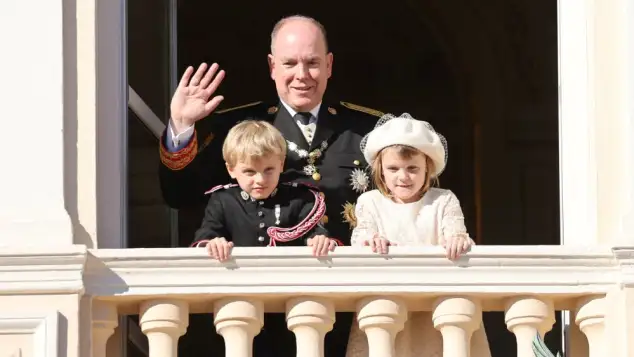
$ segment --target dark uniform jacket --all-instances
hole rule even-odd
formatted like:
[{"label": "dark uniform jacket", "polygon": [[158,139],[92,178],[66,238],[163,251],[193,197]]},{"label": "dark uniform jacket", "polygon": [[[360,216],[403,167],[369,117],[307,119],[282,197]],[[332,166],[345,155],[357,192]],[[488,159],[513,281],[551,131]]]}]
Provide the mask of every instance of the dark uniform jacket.
[{"label": "dark uniform jacket", "polygon": [[251,197],[237,185],[233,184],[229,185],[219,186],[211,190],[203,221],[201,226],[196,233],[196,242],[222,237],[231,242],[237,247],[267,246],[305,246],[307,239],[319,235],[329,236],[328,231],[322,226],[321,221],[325,213],[325,206],[323,198],[318,191],[301,184],[279,184],[268,198],[258,200]]},{"label": "dark uniform jacket", "polygon": [[[302,182],[317,186],[325,195],[327,210],[324,222],[332,237],[342,240],[348,246],[352,226],[344,218],[344,211],[350,213],[358,196],[369,188],[369,170],[359,147],[361,138],[373,129],[378,119],[383,113],[367,108],[344,102],[334,104],[322,103],[312,143],[308,145],[299,127],[281,103],[270,105],[261,101],[244,106],[217,112],[196,123],[195,132],[187,146],[174,153],[168,152],[165,145],[166,135],[161,138],[161,166],[159,171],[162,193],[167,204],[173,208],[190,207],[196,204],[204,205],[208,198],[204,194],[209,188],[231,181],[222,158],[222,144],[228,130],[238,122],[247,119],[264,120],[270,122],[281,132],[290,144],[284,169],[280,182]],[[306,169],[309,158],[313,161],[318,176]]]}]

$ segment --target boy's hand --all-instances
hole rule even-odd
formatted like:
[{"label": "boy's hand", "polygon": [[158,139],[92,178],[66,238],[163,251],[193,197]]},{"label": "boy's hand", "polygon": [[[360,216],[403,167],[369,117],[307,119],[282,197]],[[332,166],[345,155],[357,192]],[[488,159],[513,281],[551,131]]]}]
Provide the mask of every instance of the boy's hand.
[{"label": "boy's hand", "polygon": [[373,252],[383,254],[387,254],[388,252],[388,246],[395,246],[398,244],[388,241],[387,239],[380,237],[376,234],[372,239],[368,240],[367,239],[364,243],[365,246],[370,246]]},{"label": "boy's hand", "polygon": [[318,235],[314,237],[307,240],[307,245],[313,247],[313,256],[324,256],[329,254],[327,253],[333,251],[337,245],[336,240],[327,237],[323,235]]},{"label": "boy's hand", "polygon": [[206,250],[209,256],[217,260],[222,262],[228,260],[231,254],[231,250],[233,246],[233,242],[229,242],[223,237],[218,237],[220,238],[215,238],[209,241],[206,246]]},{"label": "boy's hand", "polygon": [[469,251],[470,249],[475,243],[470,237],[463,235],[458,235],[456,236],[452,236],[447,239],[443,239],[441,242],[442,247],[446,250],[446,255],[448,259],[453,260],[457,259],[463,254]]}]

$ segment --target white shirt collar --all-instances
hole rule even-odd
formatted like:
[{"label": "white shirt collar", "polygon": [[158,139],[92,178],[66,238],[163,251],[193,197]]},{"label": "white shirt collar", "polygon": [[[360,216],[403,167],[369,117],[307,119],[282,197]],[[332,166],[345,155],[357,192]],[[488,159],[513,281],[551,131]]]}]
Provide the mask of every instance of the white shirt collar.
[{"label": "white shirt collar", "polygon": [[[318,114],[322,103],[320,102],[316,107],[309,111],[312,114],[313,118],[311,118],[311,124],[314,120],[318,119]],[[292,117],[294,117],[296,113],[298,112],[293,109],[286,103],[280,98],[280,101],[282,104]]]}]

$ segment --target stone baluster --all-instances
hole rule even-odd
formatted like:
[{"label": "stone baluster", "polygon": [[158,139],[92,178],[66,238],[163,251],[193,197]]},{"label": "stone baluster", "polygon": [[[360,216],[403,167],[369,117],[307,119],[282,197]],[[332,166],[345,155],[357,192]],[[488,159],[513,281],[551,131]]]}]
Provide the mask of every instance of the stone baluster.
[{"label": "stone baluster", "polygon": [[335,308],[333,303],[327,299],[315,297],[299,297],[287,301],[286,306],[287,324],[289,329],[295,334],[297,349],[297,357],[324,357],[324,340],[326,333],[332,329],[335,319]]},{"label": "stone baluster", "polygon": [[532,349],[532,344],[535,337],[538,333],[543,337],[552,327],[555,321],[553,304],[551,299],[543,299],[527,296],[522,296],[509,299],[506,303],[505,320],[508,329],[515,334],[517,345],[517,357],[534,357]]},{"label": "stone baluster", "polygon": [[253,349],[253,338],[260,333],[264,322],[264,309],[262,301],[239,298],[228,298],[214,302],[214,322],[217,332],[224,337],[225,345],[225,357],[251,357]]},{"label": "stone baluster", "polygon": [[481,327],[481,307],[478,301],[470,298],[462,297],[442,297],[435,301],[432,316],[434,327],[441,332],[443,339],[443,355],[455,357],[470,357],[470,344],[472,333]]},{"label": "stone baluster", "polygon": [[368,297],[361,300],[357,305],[357,318],[360,330],[364,331],[368,339],[369,351],[369,357],[391,357],[395,355],[395,340],[397,333],[403,329],[407,316],[407,307],[403,301],[394,297]]},{"label": "stone baluster", "polygon": [[189,321],[189,305],[184,301],[163,299],[165,300],[153,300],[147,301],[141,304],[140,313],[140,325],[142,332],[148,337],[149,357],[177,357],[178,341],[180,337],[186,332]]},{"label": "stone baluster", "polygon": [[588,343],[589,357],[598,357],[606,355],[606,348],[604,340],[605,326],[604,322],[605,316],[605,299],[602,297],[593,296],[591,297],[581,298],[578,302],[577,307],[577,311],[575,320],[580,329],[586,336]]}]

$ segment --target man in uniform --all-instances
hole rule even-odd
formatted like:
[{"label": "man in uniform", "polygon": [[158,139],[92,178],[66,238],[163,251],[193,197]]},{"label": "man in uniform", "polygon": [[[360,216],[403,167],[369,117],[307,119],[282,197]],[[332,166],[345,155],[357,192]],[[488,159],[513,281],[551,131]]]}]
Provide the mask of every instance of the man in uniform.
[{"label": "man in uniform", "polygon": [[[325,103],[323,99],[328,80],[332,74],[333,56],[328,50],[324,27],[314,19],[302,16],[292,16],[280,20],[273,29],[271,36],[271,52],[268,57],[270,72],[276,86],[278,98],[275,102],[257,102],[221,111],[214,111],[223,99],[223,96],[212,96],[224,78],[224,71],[219,71],[217,63],[209,67],[203,63],[195,72],[191,66],[186,70],[172,99],[170,123],[161,140],[160,153],[161,157],[160,178],[164,199],[173,208],[200,206],[200,211],[208,199],[203,193],[213,186],[229,182],[221,152],[222,142],[229,129],[239,121],[249,118],[269,121],[282,132],[289,146],[281,182],[300,182],[315,185],[324,193],[327,208],[323,223],[332,236],[349,245],[351,228],[350,213],[358,195],[368,189],[369,181],[367,166],[359,147],[361,138],[373,128],[381,112],[345,102]],[[325,357],[344,357],[352,318],[352,313],[337,313],[335,327],[326,337]],[[288,348],[289,356],[295,351],[294,345]],[[189,330],[181,342],[188,341]]]}]

